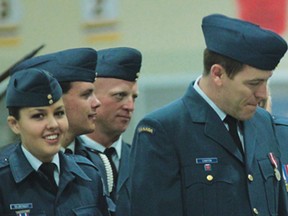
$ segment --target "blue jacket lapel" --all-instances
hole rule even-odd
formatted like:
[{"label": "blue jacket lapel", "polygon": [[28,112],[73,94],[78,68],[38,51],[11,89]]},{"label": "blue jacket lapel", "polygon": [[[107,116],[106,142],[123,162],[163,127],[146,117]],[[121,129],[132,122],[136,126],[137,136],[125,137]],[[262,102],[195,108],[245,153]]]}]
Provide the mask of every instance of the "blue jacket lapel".
[{"label": "blue jacket lapel", "polygon": [[121,159],[119,168],[119,172],[117,186],[117,194],[120,191],[123,186],[123,185],[128,178],[129,176],[129,158],[130,148],[129,144],[126,143],[122,141]]},{"label": "blue jacket lapel", "polygon": [[249,120],[244,122],[244,138],[246,157],[246,162],[249,168],[252,164],[253,158],[255,154],[255,152],[256,142],[258,134],[256,129],[253,123],[253,119]]},{"label": "blue jacket lapel", "polygon": [[16,149],[12,153],[9,157],[9,161],[11,169],[12,174],[16,183],[18,183],[24,180],[30,173],[34,172],[34,170],[24,155],[23,151],[22,153],[21,145],[17,145]]},{"label": "blue jacket lapel", "polygon": [[210,106],[196,91],[193,86],[193,82],[189,87],[184,97],[183,96],[183,101],[187,108],[190,114],[192,121],[205,124],[205,134],[228,151],[242,162],[244,162],[244,159],[239,149],[233,143],[233,139],[230,137],[228,132],[223,123],[216,113]]}]

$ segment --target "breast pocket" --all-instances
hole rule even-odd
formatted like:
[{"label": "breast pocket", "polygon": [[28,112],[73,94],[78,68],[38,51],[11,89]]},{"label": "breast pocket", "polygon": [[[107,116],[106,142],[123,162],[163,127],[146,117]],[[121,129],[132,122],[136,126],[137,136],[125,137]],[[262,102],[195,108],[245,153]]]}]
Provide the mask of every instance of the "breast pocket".
[{"label": "breast pocket", "polygon": [[184,197],[187,215],[201,215],[205,216],[226,215],[233,215],[233,211],[235,204],[235,198],[236,192],[234,184],[235,180],[235,175],[233,175],[231,167],[217,164],[213,166],[213,171],[206,172],[201,165],[192,166],[188,166],[184,168],[184,186],[185,190],[184,193]]},{"label": "breast pocket", "polygon": [[73,209],[73,213],[77,216],[102,216],[101,212],[99,210],[96,205],[92,205],[94,206],[84,206],[77,208]]},{"label": "breast pocket", "polygon": [[276,203],[278,203],[278,199],[279,183],[276,179],[273,166],[272,165],[269,159],[262,159],[264,160],[259,160],[258,162],[264,181],[265,190],[266,198],[270,213],[275,216],[277,211],[277,207]]}]

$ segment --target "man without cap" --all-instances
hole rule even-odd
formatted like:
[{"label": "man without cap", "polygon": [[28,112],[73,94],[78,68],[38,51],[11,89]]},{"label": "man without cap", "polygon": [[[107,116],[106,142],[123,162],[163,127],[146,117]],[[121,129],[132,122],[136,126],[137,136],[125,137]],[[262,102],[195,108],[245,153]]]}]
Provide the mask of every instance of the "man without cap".
[{"label": "man without cap", "polygon": [[[110,188],[111,194],[116,205],[116,215],[123,216],[128,216],[129,209],[127,180],[128,182],[130,144],[126,143],[122,138],[122,134],[127,128],[130,122],[135,106],[135,100],[138,95],[138,90],[137,81],[141,66],[142,56],[140,52],[133,48],[123,47],[104,49],[98,51],[98,59],[96,69],[96,79],[94,83],[96,96],[101,101],[101,106],[97,109],[96,128],[94,132],[80,137],[85,141],[88,150],[92,151],[97,151],[106,154],[111,161],[112,173],[114,170],[114,181]],[[106,178],[108,184],[109,172],[103,170],[103,174]],[[108,152],[112,151],[111,159]]]},{"label": "man without cap", "polygon": [[184,96],[172,103],[149,114],[140,121],[136,129],[131,151],[131,216],[190,216],[194,215],[217,216],[239,216],[270,215],[287,216],[287,197],[283,180],[280,175],[281,169],[280,155],[270,114],[261,108],[257,108],[257,104],[266,96],[267,81],[272,75],[273,71],[287,50],[287,43],[278,35],[251,23],[216,14],[203,17],[202,26],[207,47],[204,52],[204,72],[196,81],[192,82]]}]

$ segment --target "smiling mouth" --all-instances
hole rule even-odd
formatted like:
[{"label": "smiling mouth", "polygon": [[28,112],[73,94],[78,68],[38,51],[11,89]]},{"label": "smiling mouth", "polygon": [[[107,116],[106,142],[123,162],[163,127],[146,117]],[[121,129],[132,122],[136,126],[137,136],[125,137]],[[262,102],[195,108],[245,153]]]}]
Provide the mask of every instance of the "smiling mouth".
[{"label": "smiling mouth", "polygon": [[51,144],[56,143],[58,143],[60,135],[58,134],[53,134],[45,136],[44,135],[44,139],[47,140],[45,141]]},{"label": "smiling mouth", "polygon": [[45,136],[45,139],[52,140],[54,140],[58,138],[60,136],[57,134],[53,135],[51,135]]}]

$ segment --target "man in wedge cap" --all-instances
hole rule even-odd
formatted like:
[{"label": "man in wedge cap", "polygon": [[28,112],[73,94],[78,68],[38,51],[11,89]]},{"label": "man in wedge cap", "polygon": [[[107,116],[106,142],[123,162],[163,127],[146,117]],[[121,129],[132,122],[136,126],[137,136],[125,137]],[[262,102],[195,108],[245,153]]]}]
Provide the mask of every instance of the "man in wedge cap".
[{"label": "man in wedge cap", "polygon": [[108,216],[109,214],[103,190],[102,180],[95,166],[87,159],[83,157],[67,157],[59,150],[68,128],[68,122],[62,97],[62,90],[57,80],[46,71],[35,68],[30,68],[18,72],[12,75],[7,88],[6,99],[6,106],[9,113],[7,121],[12,131],[20,137],[20,141],[15,144],[8,157],[2,158],[2,152],[0,152],[0,171],[1,181],[0,188],[1,192],[0,207],[0,215],[52,215],[56,216],[91,215]]},{"label": "man in wedge cap", "polygon": [[[80,137],[81,134],[85,134],[93,132],[95,129],[96,110],[100,107],[100,102],[97,98],[94,93],[95,88],[93,84],[96,78],[95,71],[97,63],[97,51],[91,48],[72,48],[31,58],[17,65],[12,69],[11,74],[17,73],[20,70],[31,68],[37,68],[49,71],[58,81],[63,91],[63,99],[68,120],[69,128],[62,143],[62,150],[67,154],[79,154],[87,158],[87,152],[78,150],[83,148],[85,151],[84,142]],[[115,211],[114,203],[108,198],[109,194],[104,184],[105,194],[107,197],[108,206],[110,211]],[[102,166],[102,161],[92,161],[99,171]],[[4,151],[7,155],[10,151],[11,147],[6,147]],[[104,178],[100,173],[101,177]]]},{"label": "man in wedge cap", "polygon": [[267,81],[272,75],[273,71],[287,50],[287,43],[277,34],[251,23],[218,14],[213,14],[203,18],[202,27],[207,47],[204,52],[204,70],[201,76],[192,83],[183,97],[168,105],[154,112],[149,114],[140,121],[136,129],[131,151],[131,198],[131,216],[176,216],[208,215],[219,216],[288,215],[287,208],[288,203],[281,171],[280,155],[270,114],[256,105],[265,98],[267,93]]},{"label": "man in wedge cap", "polygon": [[[129,162],[130,144],[126,143],[122,138],[122,134],[127,128],[130,122],[135,106],[135,101],[138,95],[138,88],[137,81],[141,66],[142,56],[140,52],[136,49],[128,47],[117,47],[115,48],[104,49],[98,51],[98,58],[96,70],[96,79],[94,83],[96,96],[100,100],[101,105],[97,110],[97,115],[95,123],[96,127],[95,131],[89,134],[80,137],[85,141],[88,150],[92,152],[90,157],[95,157],[94,152],[100,152],[105,154],[109,159],[113,175],[113,183],[109,182],[109,170],[103,170],[103,174],[109,185],[111,196],[115,202],[116,206],[116,216],[128,216],[129,208],[129,204],[128,199],[129,197],[127,184],[129,175]],[[103,154],[99,154],[103,158]]]},{"label": "man in wedge cap", "polygon": [[59,82],[63,92],[63,98],[69,124],[69,129],[64,142],[62,145],[65,149],[69,146],[70,150],[74,151],[75,145],[82,141],[77,136],[94,131],[95,127],[96,109],[101,105],[94,93],[94,87],[93,83],[95,80],[95,71],[97,60],[97,52],[91,48],[74,48],[35,57],[20,63],[12,70],[11,74],[17,73],[17,71],[29,68],[40,68],[49,71],[57,80]]}]

